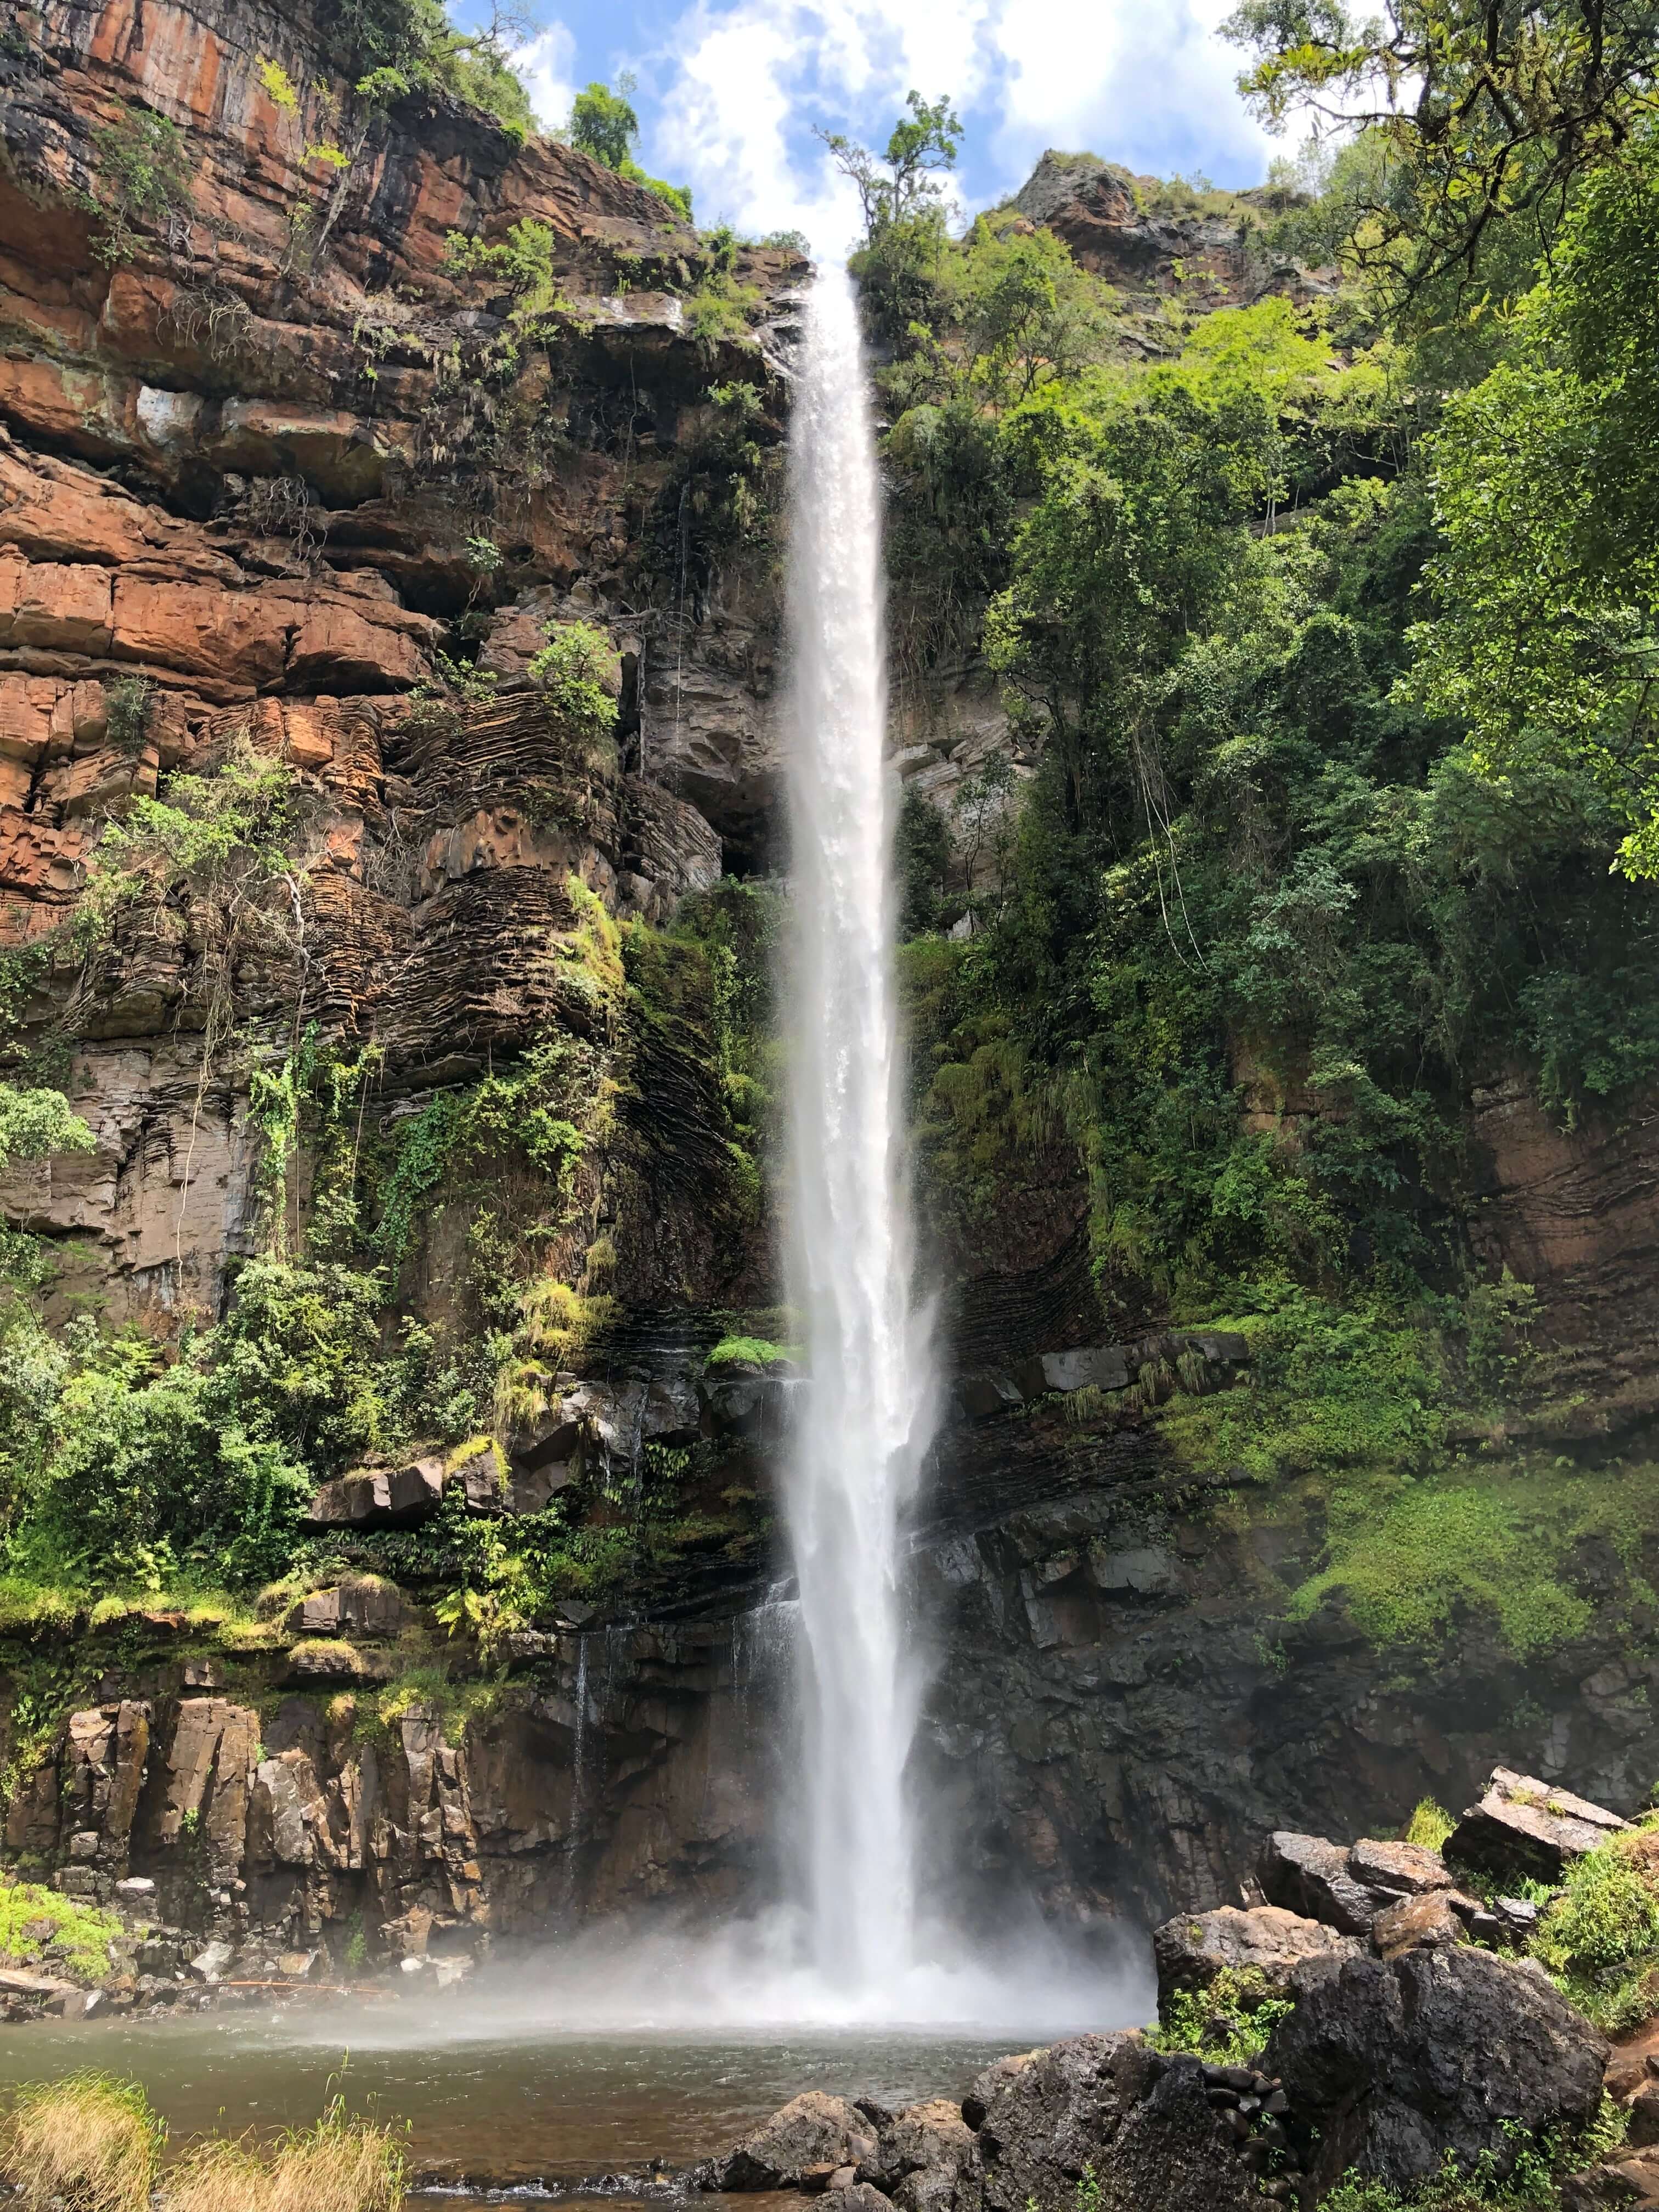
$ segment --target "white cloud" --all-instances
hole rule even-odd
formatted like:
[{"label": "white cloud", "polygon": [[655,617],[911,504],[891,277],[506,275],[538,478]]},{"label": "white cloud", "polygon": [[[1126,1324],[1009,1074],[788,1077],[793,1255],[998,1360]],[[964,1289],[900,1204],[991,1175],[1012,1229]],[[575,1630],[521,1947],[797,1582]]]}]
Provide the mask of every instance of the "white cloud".
[{"label": "white cloud", "polygon": [[561,22],[542,31],[512,54],[513,62],[527,83],[535,115],[544,129],[561,128],[568,123],[574,94],[575,41],[569,29]]},{"label": "white cloud", "polygon": [[1154,10],[1129,0],[1045,0],[1039,23],[1030,0],[695,0],[652,58],[662,99],[648,137],[662,172],[692,185],[701,220],[726,217],[749,232],[798,227],[822,254],[841,253],[859,228],[855,197],[806,131],[815,122],[872,140],[882,137],[912,86],[931,97],[945,90],[972,119],[974,170],[1000,191],[1015,188],[1045,145],[1085,148],[1136,167],[1264,173],[1269,141],[1244,113],[1233,85],[1238,57],[1212,35],[1229,0],[1178,0]]}]

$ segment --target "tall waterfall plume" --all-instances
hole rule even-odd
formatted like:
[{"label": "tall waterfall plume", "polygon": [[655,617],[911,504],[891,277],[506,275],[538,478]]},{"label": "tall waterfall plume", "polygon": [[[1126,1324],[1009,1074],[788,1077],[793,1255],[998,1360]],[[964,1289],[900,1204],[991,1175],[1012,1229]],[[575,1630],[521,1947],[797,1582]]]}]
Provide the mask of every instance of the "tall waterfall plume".
[{"label": "tall waterfall plume", "polygon": [[916,1305],[908,1194],[902,1158],[890,784],[883,752],[886,706],[879,485],[854,291],[844,273],[825,270],[810,292],[792,434],[788,613],[792,672],[788,756],[795,927],[787,991],[793,1194],[789,1261],[791,1299],[803,1315],[811,1382],[807,1406],[793,1432],[787,1506],[800,1597],[805,1896],[818,1969],[849,1991],[896,1990],[912,1963],[915,1872],[903,1774],[915,1727],[917,1683],[905,1632],[901,1551],[902,1518],[928,1439],[933,1397],[927,1327]]}]

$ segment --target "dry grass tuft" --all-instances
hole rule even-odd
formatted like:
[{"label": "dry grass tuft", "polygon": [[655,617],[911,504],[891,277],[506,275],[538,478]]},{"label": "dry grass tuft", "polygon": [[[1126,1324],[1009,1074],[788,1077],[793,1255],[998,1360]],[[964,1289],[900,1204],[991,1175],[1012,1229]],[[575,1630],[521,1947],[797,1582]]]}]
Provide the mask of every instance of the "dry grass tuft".
[{"label": "dry grass tuft", "polygon": [[404,2200],[404,2154],[389,2128],[349,2119],[338,2098],[314,2130],[289,2134],[267,2148],[242,2142],[210,2141],[192,2148],[165,2177],[161,2195],[162,2212],[398,2212]]},{"label": "dry grass tuft", "polygon": [[146,2212],[165,2132],[139,2087],[89,2073],[23,2089],[6,2124],[0,2149],[0,2166],[30,2212],[58,2203],[76,2212]]}]

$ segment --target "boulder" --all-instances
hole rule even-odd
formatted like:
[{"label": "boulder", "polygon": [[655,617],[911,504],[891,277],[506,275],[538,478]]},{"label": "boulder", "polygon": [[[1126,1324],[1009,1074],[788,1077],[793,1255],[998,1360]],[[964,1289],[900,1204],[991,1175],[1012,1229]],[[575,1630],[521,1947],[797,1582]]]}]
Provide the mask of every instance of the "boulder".
[{"label": "boulder", "polygon": [[1259,1972],[1275,1992],[1288,1991],[1296,1969],[1307,1960],[1358,1957],[1362,1948],[1358,1939],[1273,1905],[1248,1909],[1222,1907],[1201,1915],[1179,1915],[1157,1929],[1153,1938],[1160,2010],[1176,1990],[1206,1989],[1224,1969]]},{"label": "boulder", "polygon": [[1422,1895],[1403,1898],[1378,1914],[1370,1929],[1371,1943],[1379,1956],[1388,1961],[1420,1947],[1444,1947],[1462,1941],[1463,1928],[1461,1917],[1453,1910],[1450,1892],[1438,1891]]},{"label": "boulder", "polygon": [[1317,1836],[1283,1831],[1270,1833],[1259,1854],[1256,1872],[1261,1891],[1271,1904],[1357,1937],[1368,1934],[1375,1917],[1391,1899],[1390,1893],[1355,1877],[1347,1848]]},{"label": "boulder", "polygon": [[370,1635],[395,1636],[404,1624],[405,1608],[396,1585],[380,1577],[369,1576],[350,1578],[330,1588],[311,1593],[289,1612],[286,1624],[292,1633],[327,1636],[350,1630]]},{"label": "boulder", "polygon": [[1317,2131],[1316,2185],[1328,2189],[1351,2167],[1401,2190],[1439,2170],[1449,2152],[1467,2168],[1489,2155],[1498,2178],[1506,2178],[1526,2137],[1585,2125],[1598,2110],[1610,2045],[1562,1998],[1541,1972],[1470,1946],[1412,1948],[1398,1958],[1310,1959],[1292,1978],[1295,2009],[1275,2027],[1263,2066],[1279,2079],[1299,2120]]},{"label": "boulder", "polygon": [[[848,2100],[810,2091],[792,2100],[729,2151],[696,2167],[690,2185],[702,2190],[742,2191],[797,2187],[812,2170],[857,2167],[877,2158],[877,2130]],[[842,2212],[864,2212],[864,2208],[848,2204]],[[825,2202],[844,2192],[830,2191]]]},{"label": "boulder", "polygon": [[1455,1887],[1453,1878],[1439,1853],[1406,1842],[1381,1839],[1361,1839],[1348,1852],[1348,1871],[1354,1879],[1368,1887],[1403,1895],[1419,1895]]},{"label": "boulder", "polygon": [[442,1457],[433,1454],[396,1469],[362,1469],[319,1486],[301,1525],[315,1530],[339,1527],[404,1527],[416,1525],[437,1512],[442,1503],[445,1469]]},{"label": "boulder", "polygon": [[1659,2081],[1650,2081],[1644,2083],[1630,2100],[1627,2141],[1632,2148],[1652,2148],[1659,2145]]},{"label": "boulder", "polygon": [[961,2114],[965,2125],[975,2133],[982,2124],[992,2100],[1014,2077],[1043,2055],[1043,2046],[1022,2053],[1007,2055],[994,2061],[977,2075],[962,2101]]},{"label": "boulder", "polygon": [[1041,1362],[1046,1389],[1067,1394],[1086,1387],[1115,1392],[1127,1388],[1131,1377],[1124,1348],[1111,1346],[1043,1355]]},{"label": "boulder", "polygon": [[1008,2077],[991,2099],[974,2156],[964,2165],[953,2200],[954,2212],[1075,2212],[1079,2185],[1086,2167],[1095,2175],[1101,2212],[1244,2212],[1260,2204],[1255,2175],[1236,2150],[1234,2133],[1209,2100],[1203,2068],[1191,2057],[1166,2057],[1148,2050],[1138,2033],[1074,2038],[1041,2052]]},{"label": "boulder", "polygon": [[824,2192],[819,2201],[827,2212],[891,2212],[890,2200],[872,2185],[854,2182],[849,2185],[832,2186]]},{"label": "boulder", "polygon": [[1642,2208],[1659,2207],[1659,2153],[1644,2148],[1613,2154],[1602,2164],[1568,2178],[1561,2186],[1561,2212],[1642,2212]]},{"label": "boulder", "polygon": [[1616,1814],[1539,1780],[1501,1767],[1494,1770],[1479,1803],[1467,1809],[1446,1845],[1448,1856],[1509,1879],[1517,1874],[1547,1882],[1558,1881],[1566,1866],[1630,1826]]},{"label": "boulder", "polygon": [[[975,2149],[975,2131],[965,2123],[960,2106],[947,2098],[914,2104],[879,2121],[875,2160],[859,2169],[859,2179],[874,2183],[902,2205],[904,2212],[938,2212],[950,2203],[959,2173]],[[879,2109],[861,2100],[859,2109],[873,2120]]]}]

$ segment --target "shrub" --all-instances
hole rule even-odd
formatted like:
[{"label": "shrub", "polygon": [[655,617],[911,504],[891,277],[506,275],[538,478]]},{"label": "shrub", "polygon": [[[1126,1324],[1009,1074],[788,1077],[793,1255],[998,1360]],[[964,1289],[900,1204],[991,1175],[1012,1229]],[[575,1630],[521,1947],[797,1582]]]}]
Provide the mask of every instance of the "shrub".
[{"label": "shrub", "polygon": [[1152,2047],[1169,2052],[1190,2052],[1215,2065],[1242,2065],[1253,2062],[1277,2024],[1293,2010],[1293,2001],[1275,1995],[1264,1975],[1255,1969],[1224,1968],[1203,1990],[1180,1990],[1171,1996],[1163,2024],[1147,2036]]},{"label": "shrub", "polygon": [[125,103],[119,116],[93,134],[94,190],[82,196],[82,204],[102,221],[103,235],[93,246],[97,257],[112,266],[131,258],[137,243],[134,224],[160,225],[188,209],[190,170],[185,136],[169,118]]},{"label": "shrub", "polygon": [[788,1362],[799,1357],[799,1347],[778,1344],[769,1340],[742,1334],[727,1334],[708,1352],[705,1364],[711,1367],[725,1364],[745,1364],[763,1366]]},{"label": "shrub", "polygon": [[620,661],[606,634],[590,625],[579,622],[549,629],[549,643],[532,658],[528,673],[540,687],[551,709],[589,750],[597,749],[611,736],[617,717],[617,690],[620,677]]},{"label": "shrub", "polygon": [[489,243],[453,229],[447,235],[445,266],[460,275],[478,274],[495,283],[514,300],[515,319],[543,313],[560,303],[553,265],[554,232],[547,222],[526,217],[513,222],[501,239]]},{"label": "shrub", "polygon": [[59,1091],[48,1088],[24,1090],[0,1081],[0,1170],[17,1162],[38,1160],[64,1152],[88,1152],[95,1147],[91,1131]]},{"label": "shrub", "polygon": [[1659,1889],[1649,1874],[1644,1852],[1651,1839],[1619,1839],[1586,1855],[1567,1869],[1564,1893],[1547,1911],[1530,1948],[1581,2011],[1607,2033],[1620,2033],[1649,2017],[1656,2008],[1649,1980],[1659,1969]]},{"label": "shrub", "polygon": [[22,2089],[7,2124],[0,2165],[29,2212],[45,2212],[47,2207],[69,2207],[72,2212],[146,2212],[165,2132],[140,2087],[101,2075],[88,2073]]},{"label": "shrub", "polygon": [[119,750],[134,756],[143,750],[149,732],[153,691],[150,683],[142,676],[122,676],[104,683],[109,742]]}]

